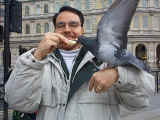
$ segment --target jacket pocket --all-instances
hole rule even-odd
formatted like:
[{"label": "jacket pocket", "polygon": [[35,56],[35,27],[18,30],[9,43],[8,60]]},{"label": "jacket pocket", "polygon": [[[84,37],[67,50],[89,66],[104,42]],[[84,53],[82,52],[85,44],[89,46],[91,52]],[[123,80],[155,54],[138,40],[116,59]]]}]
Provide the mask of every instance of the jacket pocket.
[{"label": "jacket pocket", "polygon": [[87,90],[89,89],[85,87],[85,85],[82,87],[84,88],[77,92],[79,93],[77,95],[78,99],[78,103],[83,104],[109,104],[107,105],[111,104],[114,105],[118,104],[118,100],[117,100],[112,88],[108,89],[106,92],[100,93],[96,93],[93,91],[89,92],[91,91]]},{"label": "jacket pocket", "polygon": [[115,99],[107,97],[108,96],[96,95],[95,96],[91,96],[93,97],[89,96],[83,97],[78,100],[78,103],[81,104],[102,104],[111,105],[115,105],[119,103],[115,100]]},{"label": "jacket pocket", "polygon": [[109,104],[109,102],[107,98],[103,97],[84,97],[86,98],[82,98],[77,102],[80,104]]},{"label": "jacket pocket", "polygon": [[[56,92],[57,94],[56,87],[52,85],[54,84],[52,83],[53,81],[51,75],[52,75],[51,71],[50,64],[46,64],[48,65],[44,66],[44,71],[43,73],[45,74],[42,74],[41,81],[42,97],[41,105],[42,104],[44,106],[51,107],[55,107],[56,105],[56,100],[57,99],[56,95],[57,97]],[[56,83],[54,83],[55,84],[56,86]]]},{"label": "jacket pocket", "polygon": [[46,89],[42,91],[42,105],[50,107],[54,107],[58,104],[57,103],[56,100],[57,102],[56,98],[56,94],[54,93],[56,93],[54,88],[52,86],[50,89]]}]

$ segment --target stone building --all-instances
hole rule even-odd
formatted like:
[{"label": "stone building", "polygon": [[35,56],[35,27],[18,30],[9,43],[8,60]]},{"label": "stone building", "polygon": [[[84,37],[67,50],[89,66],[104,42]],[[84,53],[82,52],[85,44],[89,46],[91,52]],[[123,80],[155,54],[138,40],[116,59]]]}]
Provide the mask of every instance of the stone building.
[{"label": "stone building", "polygon": [[[54,31],[54,27],[52,23],[52,16],[58,11],[61,6],[65,5],[69,5],[73,7],[77,8],[83,12],[85,16],[85,25],[84,23],[85,31],[85,36],[96,36],[96,30],[97,24],[100,19],[103,15],[104,11],[106,11],[111,4],[112,4],[113,0],[18,0],[22,2],[23,8],[22,14],[23,14],[22,30],[22,34],[11,33],[10,39],[11,55],[12,61],[12,65],[14,65],[15,61],[19,55],[19,47],[20,45],[26,49],[30,49],[37,46],[38,42],[43,38],[44,33]],[[150,63],[152,67],[156,67],[156,63],[160,57],[160,4],[160,0],[140,0],[136,13],[132,21],[128,35],[129,36],[128,43],[128,49],[135,55],[139,58]],[[0,51],[2,54],[3,46],[1,42]]]}]

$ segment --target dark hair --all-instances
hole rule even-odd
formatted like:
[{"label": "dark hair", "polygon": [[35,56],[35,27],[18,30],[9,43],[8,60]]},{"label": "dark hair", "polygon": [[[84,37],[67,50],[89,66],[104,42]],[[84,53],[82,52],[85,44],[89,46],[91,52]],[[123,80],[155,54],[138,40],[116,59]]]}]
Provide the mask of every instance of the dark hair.
[{"label": "dark hair", "polygon": [[81,24],[82,28],[83,27],[84,21],[84,17],[82,12],[76,9],[69,6],[63,6],[59,11],[59,12],[54,15],[52,20],[53,20],[54,27],[56,28],[56,20],[58,16],[61,12],[68,11],[73,13],[79,16]]}]

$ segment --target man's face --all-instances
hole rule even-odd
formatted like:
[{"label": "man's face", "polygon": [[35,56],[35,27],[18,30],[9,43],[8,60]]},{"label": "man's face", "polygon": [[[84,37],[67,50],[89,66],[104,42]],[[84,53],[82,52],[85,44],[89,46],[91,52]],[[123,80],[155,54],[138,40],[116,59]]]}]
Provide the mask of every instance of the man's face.
[{"label": "man's face", "polygon": [[[73,13],[68,11],[63,11],[65,12],[61,12],[58,16],[56,20],[56,25],[55,32],[58,33],[62,34],[64,36],[69,40],[76,40],[78,37],[79,36],[83,34],[83,27],[82,29],[81,24],[79,16]],[[74,45],[63,45],[63,49],[70,50],[77,48],[79,45],[80,44],[76,44]]]}]

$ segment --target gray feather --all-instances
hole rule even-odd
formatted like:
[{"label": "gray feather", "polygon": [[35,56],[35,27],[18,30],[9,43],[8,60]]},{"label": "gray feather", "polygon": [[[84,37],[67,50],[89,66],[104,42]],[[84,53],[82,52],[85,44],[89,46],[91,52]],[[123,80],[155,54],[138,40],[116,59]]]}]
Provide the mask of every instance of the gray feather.
[{"label": "gray feather", "polygon": [[91,40],[95,43],[88,42],[86,41],[91,41],[90,38],[80,37],[79,36],[79,41],[93,53],[97,59],[101,60],[101,61],[109,63],[111,66],[126,65],[131,65],[137,67],[135,68],[146,70],[145,64],[127,51],[126,49],[127,49],[128,38],[127,36],[129,29],[130,24],[133,16],[136,10],[139,0],[116,0],[107,11],[106,11],[98,24],[97,35],[97,37]]}]

